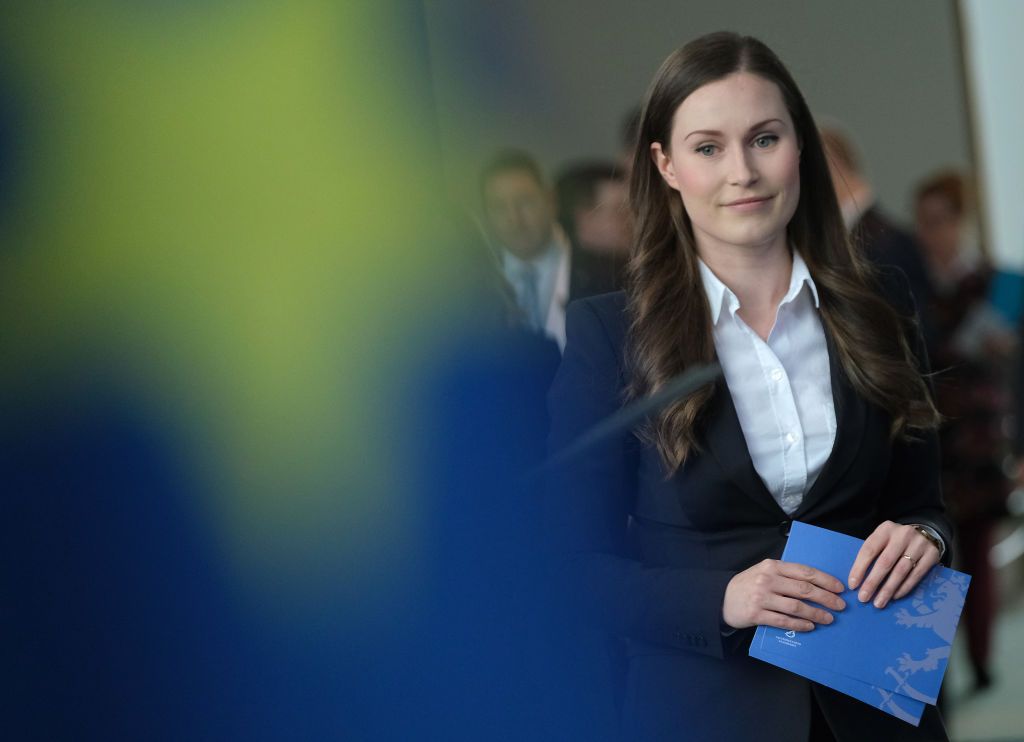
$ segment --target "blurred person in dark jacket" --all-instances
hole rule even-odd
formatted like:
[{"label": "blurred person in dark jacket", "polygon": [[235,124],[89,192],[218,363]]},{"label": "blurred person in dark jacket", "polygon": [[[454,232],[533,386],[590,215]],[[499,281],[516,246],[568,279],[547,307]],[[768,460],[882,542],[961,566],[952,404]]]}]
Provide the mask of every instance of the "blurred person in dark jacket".
[{"label": "blurred person in dark jacket", "polygon": [[628,185],[619,175],[613,162],[592,161],[572,165],[562,171],[556,179],[555,188],[558,206],[558,220],[574,248],[598,257],[612,274],[606,277],[614,290],[621,289],[631,241],[631,230],[627,205]]},{"label": "blurred person in dark jacket", "polygon": [[934,339],[934,326],[929,310],[933,290],[921,249],[914,237],[896,224],[879,206],[874,192],[864,173],[859,153],[848,136],[836,126],[824,126],[820,131],[828,162],[830,173],[845,224],[850,231],[852,240],[873,264],[896,266],[907,276],[919,312],[923,335],[930,349]]}]

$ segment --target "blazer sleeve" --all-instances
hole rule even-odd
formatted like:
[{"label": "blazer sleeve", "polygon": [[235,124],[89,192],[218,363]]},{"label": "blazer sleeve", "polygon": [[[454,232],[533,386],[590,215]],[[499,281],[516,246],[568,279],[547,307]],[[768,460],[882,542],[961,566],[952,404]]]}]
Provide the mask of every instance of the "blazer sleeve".
[{"label": "blazer sleeve", "polygon": [[[561,580],[577,613],[610,633],[722,658],[721,609],[725,588],[734,573],[714,570],[648,566],[630,557],[627,546],[627,525],[635,496],[639,442],[630,430],[598,443],[555,469],[547,479],[548,522],[555,546]],[[567,347],[548,398],[551,416],[550,451],[555,454],[622,406],[624,383],[622,340],[616,342],[590,299],[570,304],[567,314]]]},{"label": "blazer sleeve", "polygon": [[[900,523],[925,525],[934,529],[942,538],[946,547],[942,560],[947,566],[951,563],[954,531],[943,501],[940,482],[940,451],[937,431],[933,429],[918,434],[911,440],[896,440],[893,445],[893,454],[882,497],[882,517]],[[934,387],[931,381],[930,365],[914,301],[906,277],[897,269],[889,269],[882,275],[884,292],[898,313],[910,320],[907,324],[912,330],[908,337],[920,372],[924,377],[934,399]]]}]

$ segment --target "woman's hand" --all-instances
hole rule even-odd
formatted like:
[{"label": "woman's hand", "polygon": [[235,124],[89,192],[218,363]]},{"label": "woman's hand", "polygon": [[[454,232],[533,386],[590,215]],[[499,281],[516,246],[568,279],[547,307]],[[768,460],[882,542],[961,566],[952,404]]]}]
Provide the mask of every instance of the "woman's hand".
[{"label": "woman's hand", "polygon": [[[909,593],[932,567],[940,561],[939,549],[912,526],[886,521],[877,527],[864,543],[856,558],[848,579],[850,589],[856,589],[863,582],[857,597],[862,602],[868,602],[874,595],[874,605],[878,608],[884,608],[893,597],[899,599]],[[864,575],[874,562],[866,579]]]},{"label": "woman's hand", "polygon": [[733,628],[740,629],[756,625],[765,625],[789,630],[811,631],[816,623],[829,624],[835,619],[826,611],[808,604],[810,602],[838,611],[845,609],[845,603],[837,594],[846,589],[838,579],[811,567],[791,562],[767,559],[733,576],[726,588],[722,612],[724,623]]}]

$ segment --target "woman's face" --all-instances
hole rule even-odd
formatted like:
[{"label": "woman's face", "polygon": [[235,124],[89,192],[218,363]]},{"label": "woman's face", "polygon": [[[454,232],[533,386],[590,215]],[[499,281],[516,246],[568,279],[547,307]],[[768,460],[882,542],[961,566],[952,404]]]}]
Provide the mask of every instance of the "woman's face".
[{"label": "woman's face", "polygon": [[705,256],[711,251],[740,247],[786,245],[786,228],[797,207],[800,193],[800,147],[794,126],[777,85],[762,77],[741,71],[698,88],[681,103],[674,115],[670,142],[652,144],[652,156],[666,183],[679,193],[692,225],[699,253]]}]

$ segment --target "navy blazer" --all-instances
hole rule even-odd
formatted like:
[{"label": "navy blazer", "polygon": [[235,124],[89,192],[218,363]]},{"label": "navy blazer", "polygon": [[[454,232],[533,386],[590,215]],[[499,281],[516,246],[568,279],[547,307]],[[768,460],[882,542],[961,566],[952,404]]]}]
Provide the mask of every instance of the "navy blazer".
[{"label": "navy blazer", "polygon": [[[550,519],[581,612],[612,634],[626,639],[628,661],[622,715],[627,740],[751,739],[784,741],[808,739],[812,693],[839,739],[946,739],[941,722],[932,708],[917,729],[865,704],[747,656],[753,628],[723,636],[721,612],[726,586],[734,575],[764,559],[781,557],[791,520],[770,495],[753,466],[727,386],[721,379],[699,430],[700,450],[669,478],[657,450],[630,431],[599,444],[552,475]],[[952,531],[940,494],[937,436],[933,433],[913,442],[890,441],[890,415],[858,396],[837,360],[836,350],[826,330],[838,429],[832,454],[793,518],[864,539],[884,520],[931,525],[952,545]],[[617,292],[574,302],[567,312],[567,348],[549,395],[552,452],[561,449],[622,406],[629,374],[626,344],[628,325],[625,293]],[[913,313],[913,302],[902,274],[883,275],[880,290],[904,313]],[[919,337],[914,342],[923,373],[928,371],[926,355]]]}]

